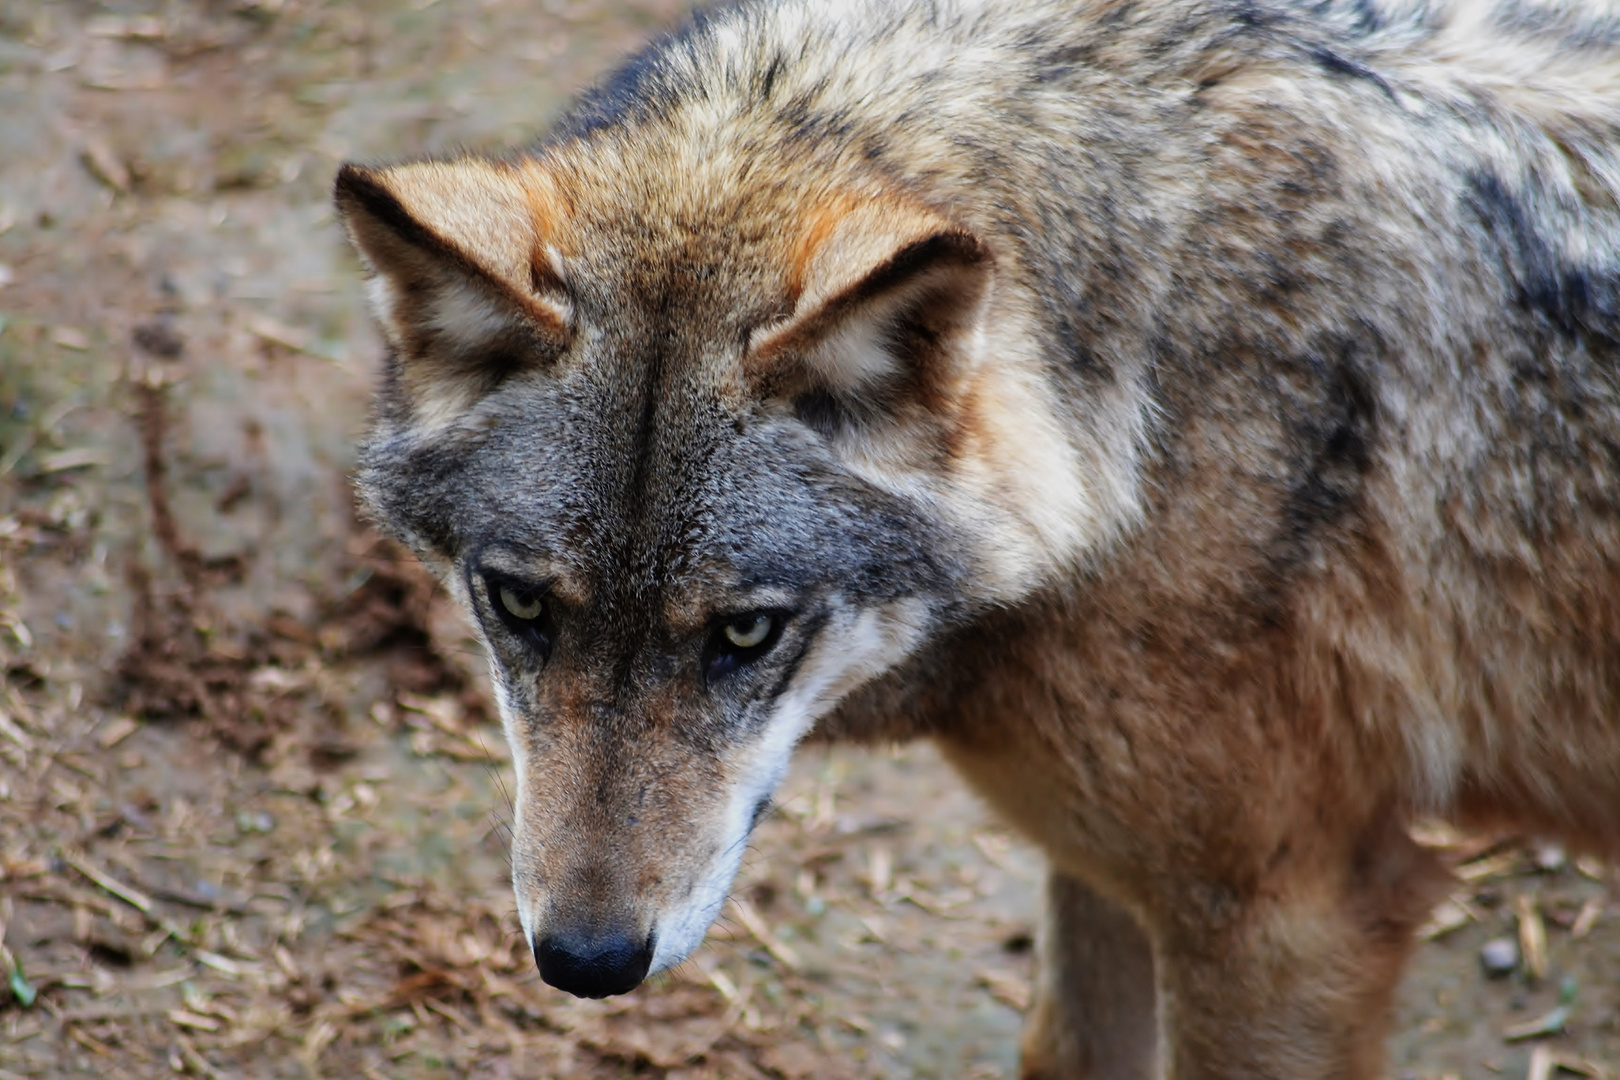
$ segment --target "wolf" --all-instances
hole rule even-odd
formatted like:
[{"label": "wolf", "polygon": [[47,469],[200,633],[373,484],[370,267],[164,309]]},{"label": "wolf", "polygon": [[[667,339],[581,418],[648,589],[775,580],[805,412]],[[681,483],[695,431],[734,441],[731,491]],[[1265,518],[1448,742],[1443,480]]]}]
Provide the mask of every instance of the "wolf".
[{"label": "wolf", "polygon": [[617,995],[688,956],[704,937],[795,745],[809,733],[869,742],[925,737],[1050,860],[1038,993],[1022,1046],[1025,1077],[1368,1078],[1379,1076],[1394,985],[1445,873],[1407,835],[1415,815],[1515,828],[1620,855],[1620,16],[1614,8],[1514,0],[755,0],[703,12],[606,79],[527,152],[341,169],[335,203],[364,264],[388,353],[358,480],[372,513],[440,572],[484,638],[516,775],[512,873],[521,923],[545,981],[579,996]]}]

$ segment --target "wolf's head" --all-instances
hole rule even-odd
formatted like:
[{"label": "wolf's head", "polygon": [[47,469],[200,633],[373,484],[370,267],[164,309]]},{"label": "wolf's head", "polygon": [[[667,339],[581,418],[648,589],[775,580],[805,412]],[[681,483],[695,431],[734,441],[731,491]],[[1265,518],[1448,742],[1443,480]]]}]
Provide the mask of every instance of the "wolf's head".
[{"label": "wolf's head", "polygon": [[374,310],[390,347],[376,428],[363,456],[361,486],[374,513],[440,571],[483,635],[517,775],[513,867],[520,916],[546,981],[580,995],[618,994],[690,954],[721,907],[751,829],[767,806],[795,742],[854,689],[901,665],[949,625],[1023,594],[1092,539],[1091,506],[1073,448],[1046,395],[1015,288],[1002,288],[997,250],[948,213],[875,181],[766,174],[713,154],[688,160],[600,145],[507,164],[472,160],[341,171],[335,195],[349,233],[373,273]]}]

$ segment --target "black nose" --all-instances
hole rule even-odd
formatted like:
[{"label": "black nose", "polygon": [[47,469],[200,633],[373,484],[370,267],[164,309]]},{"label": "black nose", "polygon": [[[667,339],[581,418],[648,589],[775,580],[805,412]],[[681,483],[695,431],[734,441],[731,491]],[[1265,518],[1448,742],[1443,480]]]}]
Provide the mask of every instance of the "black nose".
[{"label": "black nose", "polygon": [[541,976],[546,983],[579,997],[600,998],[627,992],[637,986],[647,974],[653,955],[653,940],[651,935],[637,943],[625,935],[611,934],[592,936],[561,932],[546,936],[534,949]]}]

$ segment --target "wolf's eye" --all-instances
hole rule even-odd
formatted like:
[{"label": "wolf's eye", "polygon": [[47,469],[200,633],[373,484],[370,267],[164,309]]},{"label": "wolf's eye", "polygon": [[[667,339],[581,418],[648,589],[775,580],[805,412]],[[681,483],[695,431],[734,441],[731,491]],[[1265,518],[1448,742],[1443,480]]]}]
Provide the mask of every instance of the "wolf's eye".
[{"label": "wolf's eye", "polygon": [[753,612],[729,619],[714,631],[704,649],[703,666],[705,680],[711,684],[762,656],[772,648],[779,638],[784,618],[779,614],[767,612]]},{"label": "wolf's eye", "polygon": [[507,613],[521,620],[530,621],[537,619],[543,611],[543,601],[537,596],[524,592],[520,592],[507,585],[502,585],[499,589],[499,598]]},{"label": "wolf's eye", "polygon": [[543,659],[549,656],[553,634],[544,586],[531,585],[486,573],[484,580],[488,596],[495,613],[506,628],[540,652]]},{"label": "wolf's eye", "polygon": [[724,635],[730,643],[740,649],[748,649],[759,645],[769,634],[775,621],[767,614],[755,614],[726,624],[723,628]]}]

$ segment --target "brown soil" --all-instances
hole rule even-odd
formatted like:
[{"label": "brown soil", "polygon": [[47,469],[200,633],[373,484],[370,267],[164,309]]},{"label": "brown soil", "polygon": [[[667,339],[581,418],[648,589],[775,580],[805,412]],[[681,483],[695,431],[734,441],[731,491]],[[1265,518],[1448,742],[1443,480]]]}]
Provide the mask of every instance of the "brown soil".
[{"label": "brown soil", "polygon": [[[316,1076],[1009,1077],[1027,995],[1038,858],[986,817],[925,746],[878,754],[810,748],[765,824],[712,942],[680,969],[619,1000],[580,1003],[539,984],[515,924],[505,862],[506,764],[475,647],[427,572],[357,522],[346,478],[378,351],[326,194],[339,161],[518,145],[543,128],[570,91],[677,12],[675,0],[418,0],[171,0],[101,5],[0,1],[0,1077]],[[1404,987],[1393,1076],[1516,1077],[1560,1064],[1595,1075],[1620,1064],[1616,1011],[1620,941],[1606,868],[1521,844],[1428,831],[1466,877]],[[1481,944],[1504,936],[1533,946],[1511,975],[1488,981],[1478,967]]]}]

